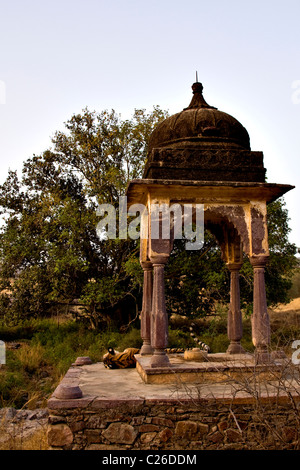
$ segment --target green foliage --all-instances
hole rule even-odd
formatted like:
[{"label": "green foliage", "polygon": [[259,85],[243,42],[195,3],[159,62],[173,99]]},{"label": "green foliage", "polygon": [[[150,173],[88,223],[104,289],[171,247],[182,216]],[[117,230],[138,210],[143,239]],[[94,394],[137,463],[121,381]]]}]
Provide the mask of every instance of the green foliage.
[{"label": "green foliage", "polygon": [[191,337],[188,332],[185,332],[181,330],[175,329],[169,329],[168,336],[168,347],[171,348],[184,348],[195,347],[195,345],[194,341]]},{"label": "green foliage", "polygon": [[214,307],[216,301],[228,301],[229,283],[229,278],[228,273],[221,258],[219,248],[215,240],[209,232],[205,230],[204,245],[200,250],[194,251],[188,251],[184,249],[185,240],[181,240],[175,241],[173,251],[166,269],[166,286],[167,304],[169,311],[183,315],[206,316]]},{"label": "green foliage", "polygon": [[300,297],[300,274],[299,261],[298,259],[297,267],[292,278],[292,286],[289,292],[290,296],[292,299]]},{"label": "green foliage", "polygon": [[127,183],[132,178],[140,177],[144,167],[147,151],[147,141],[155,125],[166,116],[166,112],[155,106],[150,114],[143,110],[135,110],[132,119],[123,121],[115,111],[98,113],[85,109],[65,123],[66,132],[56,132],[53,139],[53,148],[25,161],[21,178],[11,170],[5,182],[0,188],[0,205],[4,220],[0,234],[0,291],[0,317],[7,324],[14,324],[25,319],[46,315],[62,303],[66,304],[74,299],[80,299],[85,303],[87,316],[94,327],[111,315],[113,309],[117,307],[119,302],[130,295],[137,302],[137,284],[133,282],[132,267],[130,261],[136,252],[137,242],[130,240],[99,240],[96,229],[99,218],[96,213],[97,204],[110,203],[117,207],[120,195],[124,194]]},{"label": "green foliage", "polygon": [[117,330],[107,329],[101,332],[87,328],[83,324],[73,321],[67,321],[59,325],[51,319],[26,321],[25,327],[19,326],[11,328],[9,335],[7,327],[0,326],[0,339],[5,338],[5,341],[17,341],[20,345],[19,349],[9,349],[9,343],[7,344],[6,359],[6,365],[1,368],[0,375],[0,406],[14,406],[21,409],[30,399],[31,394],[35,394],[43,405],[54,390],[60,380],[78,356],[89,356],[94,363],[102,360],[103,354],[107,352],[108,347],[113,347],[117,350],[122,351],[129,347],[141,348],[142,342],[139,329],[132,328],[125,334]]}]

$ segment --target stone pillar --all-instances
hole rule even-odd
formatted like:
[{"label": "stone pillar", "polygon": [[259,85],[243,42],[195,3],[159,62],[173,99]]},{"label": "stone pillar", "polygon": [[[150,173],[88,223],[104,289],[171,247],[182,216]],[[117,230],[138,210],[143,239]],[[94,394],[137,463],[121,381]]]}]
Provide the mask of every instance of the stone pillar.
[{"label": "stone pillar", "polygon": [[151,323],[152,301],[153,285],[152,272],[153,270],[151,261],[141,261],[141,265],[143,269],[144,273],[143,293],[143,297],[141,317],[141,336],[143,343],[140,353],[142,355],[153,354],[153,349],[151,345]]},{"label": "stone pillar", "polygon": [[165,303],[165,294],[164,271],[165,265],[169,258],[165,256],[154,256],[150,258],[153,265],[153,289],[152,308],[151,331],[151,346],[155,349],[149,365],[154,368],[164,367],[168,367],[171,365],[165,349],[168,344],[168,318]]},{"label": "stone pillar", "polygon": [[268,257],[266,256],[259,256],[257,257],[251,257],[250,261],[253,267],[254,275],[253,302],[253,313],[251,318],[252,330],[252,340],[255,347],[255,354],[256,364],[270,362],[270,354],[268,349],[270,342],[270,325],[267,307],[265,284],[265,268]]},{"label": "stone pillar", "polygon": [[226,353],[233,354],[240,354],[245,352],[240,343],[242,336],[242,317],[240,307],[240,294],[239,275],[239,271],[242,265],[241,263],[229,263],[227,266],[230,272],[230,305],[228,313],[228,322],[227,326],[228,336],[230,343]]}]

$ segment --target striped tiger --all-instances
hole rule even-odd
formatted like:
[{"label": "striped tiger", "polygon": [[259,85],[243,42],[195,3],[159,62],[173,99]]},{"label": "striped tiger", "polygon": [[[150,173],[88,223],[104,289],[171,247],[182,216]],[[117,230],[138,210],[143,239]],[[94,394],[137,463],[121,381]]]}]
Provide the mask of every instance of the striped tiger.
[{"label": "striped tiger", "polygon": [[132,368],[136,366],[136,360],[134,355],[139,353],[139,349],[133,348],[126,348],[123,352],[119,353],[120,352],[115,352],[113,348],[108,348],[108,352],[103,356],[103,361],[105,368],[116,369]]}]

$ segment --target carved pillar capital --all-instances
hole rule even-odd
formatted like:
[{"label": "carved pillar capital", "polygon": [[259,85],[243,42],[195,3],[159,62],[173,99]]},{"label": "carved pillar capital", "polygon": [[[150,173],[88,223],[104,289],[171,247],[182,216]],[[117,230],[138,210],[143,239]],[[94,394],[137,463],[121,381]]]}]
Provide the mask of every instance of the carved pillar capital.
[{"label": "carved pillar capital", "polygon": [[169,257],[164,255],[155,255],[150,257],[150,262],[151,262],[153,266],[161,265],[164,266],[168,263]]},{"label": "carved pillar capital", "polygon": [[146,271],[152,271],[153,267],[153,265],[151,261],[141,261],[140,263],[143,270]]},{"label": "carved pillar capital", "polygon": [[269,257],[270,256],[264,255],[260,255],[262,256],[254,256],[250,257],[250,262],[254,269],[255,268],[265,268],[266,265],[268,261]]},{"label": "carved pillar capital", "polygon": [[226,265],[230,272],[237,271],[239,271],[241,269],[242,265],[242,263],[236,262],[232,263],[227,263]]}]

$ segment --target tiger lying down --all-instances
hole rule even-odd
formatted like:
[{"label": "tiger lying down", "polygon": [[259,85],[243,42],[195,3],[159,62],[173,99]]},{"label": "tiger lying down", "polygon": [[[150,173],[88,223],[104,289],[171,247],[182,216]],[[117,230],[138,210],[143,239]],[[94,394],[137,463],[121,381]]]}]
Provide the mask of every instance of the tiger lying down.
[{"label": "tiger lying down", "polygon": [[115,352],[113,348],[108,348],[108,352],[103,357],[103,361],[105,368],[116,369],[132,368],[136,366],[136,360],[134,355],[139,353],[139,349],[133,348],[126,348],[123,352],[119,353],[120,352]]},{"label": "tiger lying down", "polygon": [[[110,347],[107,352],[103,357],[103,362],[105,367],[111,369],[115,369],[134,368],[136,365],[136,360],[134,356],[140,352],[140,350],[135,348],[127,348],[122,352],[114,351],[114,349]],[[171,349],[166,349],[166,353],[183,353],[185,349],[179,348],[175,348]]]}]

